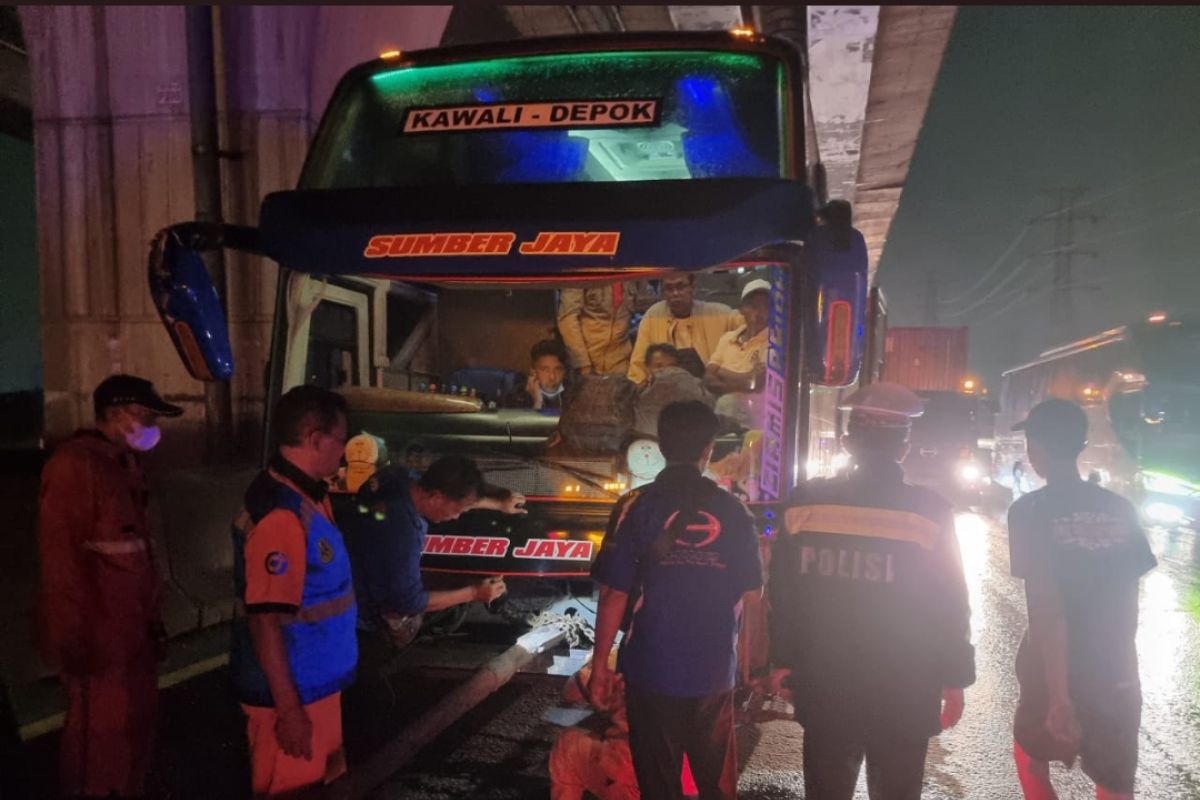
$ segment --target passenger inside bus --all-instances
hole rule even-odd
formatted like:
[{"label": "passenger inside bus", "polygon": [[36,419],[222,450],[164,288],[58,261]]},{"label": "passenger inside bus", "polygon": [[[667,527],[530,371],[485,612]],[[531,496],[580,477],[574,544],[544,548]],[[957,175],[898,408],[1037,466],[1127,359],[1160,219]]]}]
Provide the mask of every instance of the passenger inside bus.
[{"label": "passenger inside bus", "polygon": [[557,327],[571,357],[572,366],[581,374],[627,374],[632,346],[632,320],[647,310],[657,299],[649,281],[632,281],[617,281],[607,284],[582,288],[563,288],[558,292]]},{"label": "passenger inside bus", "polygon": [[[303,276],[288,296],[294,307],[287,378],[339,389],[350,401],[352,433],[370,430],[395,454],[414,452],[413,464],[455,452],[478,460],[491,480],[534,496],[557,496],[564,486],[580,486],[581,496],[602,499],[630,486],[628,451],[637,440],[655,441],[657,409],[677,398],[717,402],[701,378],[686,369],[678,347],[667,342],[646,343],[637,365],[647,378],[640,389],[622,374],[580,374],[571,368],[569,352],[552,336],[559,312],[558,293],[551,280],[527,288],[501,283],[462,285],[343,278],[326,282]],[[648,315],[642,331],[659,324],[665,337],[689,327],[691,344],[710,339],[714,350],[725,334],[747,333],[740,341],[733,335],[725,348],[753,365],[754,343],[766,338],[767,268],[746,268],[667,278],[670,304],[660,303],[662,319]],[[722,462],[718,474],[738,487],[752,481],[762,450],[755,445],[764,426],[750,414],[725,412],[715,462]],[[736,412],[736,390],[748,388],[748,377],[736,381],[737,364],[717,353],[730,375],[721,374],[726,403]],[[747,322],[725,302],[746,295]],[[600,476],[590,486],[555,465]],[[765,395],[749,392],[751,402]]]},{"label": "passenger inside bus", "polygon": [[530,368],[526,382],[521,391],[510,397],[506,405],[512,408],[529,408],[540,411],[561,411],[566,390],[569,383],[568,357],[565,348],[555,340],[543,340],[534,344],[530,351]]},{"label": "passenger inside bus", "polygon": [[662,280],[662,300],[650,306],[639,326],[628,375],[631,380],[640,385],[648,380],[648,372],[645,366],[646,353],[651,345],[661,343],[670,344],[680,351],[680,366],[701,377],[720,339],[724,334],[737,328],[742,322],[729,306],[721,303],[695,299],[697,276],[672,274]]},{"label": "passenger inside bus", "polygon": [[742,291],[740,309],[746,324],[721,336],[707,365],[704,380],[705,387],[720,397],[715,408],[718,413],[732,417],[747,428],[761,429],[762,394],[768,339],[767,326],[771,285],[767,280],[755,279],[746,284]]},{"label": "passenger inside bus", "polygon": [[670,403],[692,400],[699,400],[712,407],[714,399],[701,380],[680,366],[680,358],[678,350],[670,344],[660,343],[649,346],[644,364],[650,375],[647,383],[640,391],[635,405],[634,428],[635,433],[653,438],[657,438],[657,418],[662,409]]}]

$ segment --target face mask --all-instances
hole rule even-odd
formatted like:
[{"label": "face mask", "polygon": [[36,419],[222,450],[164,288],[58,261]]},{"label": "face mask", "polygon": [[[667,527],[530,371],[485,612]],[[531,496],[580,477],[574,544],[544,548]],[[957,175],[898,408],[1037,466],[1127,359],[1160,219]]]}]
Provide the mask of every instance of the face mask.
[{"label": "face mask", "polygon": [[154,448],[159,442],[161,438],[161,429],[157,426],[144,426],[135,421],[133,429],[124,433],[127,444],[133,449],[140,452],[145,452]]}]

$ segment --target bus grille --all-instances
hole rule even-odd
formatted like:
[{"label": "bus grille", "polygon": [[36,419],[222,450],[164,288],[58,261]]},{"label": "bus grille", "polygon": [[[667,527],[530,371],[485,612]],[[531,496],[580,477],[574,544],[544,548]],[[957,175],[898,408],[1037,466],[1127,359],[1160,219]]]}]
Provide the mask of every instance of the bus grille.
[{"label": "bus grille", "polygon": [[486,480],[490,483],[531,496],[608,501],[613,500],[619,491],[605,491],[604,485],[618,480],[615,462],[611,459],[560,459],[553,462],[532,462],[498,459],[477,459]]}]

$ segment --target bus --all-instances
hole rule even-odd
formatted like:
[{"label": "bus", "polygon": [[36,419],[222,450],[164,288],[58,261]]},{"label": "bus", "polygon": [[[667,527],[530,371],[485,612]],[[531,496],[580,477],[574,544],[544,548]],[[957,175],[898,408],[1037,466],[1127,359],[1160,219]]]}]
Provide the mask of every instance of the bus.
[{"label": "bus", "polygon": [[1200,328],[1194,320],[1172,319],[1157,313],[1144,322],[1115,328],[1045,351],[1037,360],[1003,372],[997,428],[995,481],[1020,490],[1031,488],[1034,477],[1025,452],[1024,436],[1010,431],[1038,402],[1054,396],[1081,404],[1089,421],[1089,442],[1079,461],[1084,476],[1131,499],[1140,510],[1146,523],[1168,528],[1193,525],[1200,516],[1200,379],[1196,366],[1200,361]]},{"label": "bus", "polygon": [[160,232],[150,255],[150,290],[165,326],[193,377],[227,381],[234,368],[224,316],[201,260],[205,250],[223,247],[267,256],[280,266],[267,384],[266,459],[274,401],[291,387],[310,382],[342,392],[350,405],[350,435],[365,431],[384,444],[392,462],[419,466],[444,453],[474,457],[491,483],[526,494],[528,514],[512,518],[481,509],[430,530],[422,565],[429,572],[571,580],[587,576],[614,502],[633,485],[652,479],[663,462],[653,439],[629,435],[600,448],[565,450],[556,444],[557,415],[497,403],[505,386],[524,385],[531,344],[554,335],[556,291],[636,279],[650,286],[669,273],[695,275],[696,298],[738,306],[740,288],[760,277],[771,283],[768,346],[756,425],[726,424],[709,472],[751,502],[765,535],[773,534],[780,502],[808,465],[821,469],[836,438],[836,393],[857,380],[867,333],[867,258],[864,238],[853,230],[849,250],[814,220],[814,196],[806,181],[802,70],[792,45],[756,34],[733,32],[571,37],[386,55],[351,69],[338,84],[317,131],[296,189],[272,193],[262,201],[257,227],[190,222]]}]

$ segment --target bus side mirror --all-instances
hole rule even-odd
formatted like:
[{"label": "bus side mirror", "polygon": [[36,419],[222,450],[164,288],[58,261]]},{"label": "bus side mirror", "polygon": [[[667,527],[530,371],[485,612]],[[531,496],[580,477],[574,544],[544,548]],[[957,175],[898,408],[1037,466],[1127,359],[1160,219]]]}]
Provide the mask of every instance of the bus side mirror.
[{"label": "bus side mirror", "polygon": [[150,293],[159,315],[181,358],[192,377],[202,381],[228,380],[233,376],[234,366],[227,323],[217,293],[200,254],[211,242],[198,235],[196,223],[188,223],[161,230],[152,243],[148,274]]},{"label": "bus side mirror", "polygon": [[846,387],[858,379],[866,347],[868,299],[868,262],[865,240],[857,230],[839,231],[826,225],[813,228],[805,244],[805,259],[809,284],[806,333],[806,372],[810,384],[832,387]]}]

